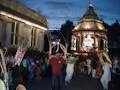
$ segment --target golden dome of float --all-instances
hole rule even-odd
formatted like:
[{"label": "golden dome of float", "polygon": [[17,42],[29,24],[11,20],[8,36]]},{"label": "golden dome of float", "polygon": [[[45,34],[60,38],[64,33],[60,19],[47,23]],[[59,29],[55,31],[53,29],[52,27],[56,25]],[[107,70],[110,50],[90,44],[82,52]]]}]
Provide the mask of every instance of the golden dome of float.
[{"label": "golden dome of float", "polygon": [[87,11],[84,15],[80,20],[76,26],[74,30],[89,30],[87,29],[96,30],[101,30],[105,31],[105,27],[103,25],[102,21],[100,20],[95,12],[93,7],[91,6],[90,5]]},{"label": "golden dome of float", "polygon": [[104,26],[102,20],[100,20],[94,10],[93,6],[89,5],[89,6],[86,12],[83,16],[78,22],[74,29],[73,28],[73,33],[71,43],[72,43],[71,46],[71,50],[76,52],[77,53],[90,53],[94,51],[94,52],[107,51],[108,47],[107,46],[108,41],[107,40],[107,31]]}]

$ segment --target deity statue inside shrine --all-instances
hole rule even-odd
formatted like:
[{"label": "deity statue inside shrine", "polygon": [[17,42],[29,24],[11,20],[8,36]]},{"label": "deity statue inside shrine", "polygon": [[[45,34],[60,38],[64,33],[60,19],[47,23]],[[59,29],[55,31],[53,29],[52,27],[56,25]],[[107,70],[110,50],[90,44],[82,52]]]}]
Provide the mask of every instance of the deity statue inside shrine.
[{"label": "deity statue inside shrine", "polygon": [[92,49],[93,48],[94,40],[89,33],[87,36],[86,34],[86,36],[83,40],[83,50],[88,51]]}]

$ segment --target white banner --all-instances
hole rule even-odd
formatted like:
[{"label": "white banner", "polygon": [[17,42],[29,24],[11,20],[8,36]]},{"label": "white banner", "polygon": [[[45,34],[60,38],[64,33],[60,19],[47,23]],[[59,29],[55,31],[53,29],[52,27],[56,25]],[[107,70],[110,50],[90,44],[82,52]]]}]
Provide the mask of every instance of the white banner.
[{"label": "white banner", "polygon": [[19,47],[17,51],[13,62],[15,66],[16,65],[20,65],[21,62],[23,58],[26,51],[26,49],[21,47]]}]

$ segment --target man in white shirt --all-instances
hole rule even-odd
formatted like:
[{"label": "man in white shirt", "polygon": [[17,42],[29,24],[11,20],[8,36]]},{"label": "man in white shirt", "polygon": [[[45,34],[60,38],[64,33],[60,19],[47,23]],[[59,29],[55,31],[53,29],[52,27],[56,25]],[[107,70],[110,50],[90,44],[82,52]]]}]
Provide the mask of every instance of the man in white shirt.
[{"label": "man in white shirt", "polygon": [[72,53],[69,57],[68,55],[67,64],[66,71],[65,84],[68,85],[66,84],[70,83],[70,81],[72,78],[74,71],[75,58],[76,57],[72,56]]}]

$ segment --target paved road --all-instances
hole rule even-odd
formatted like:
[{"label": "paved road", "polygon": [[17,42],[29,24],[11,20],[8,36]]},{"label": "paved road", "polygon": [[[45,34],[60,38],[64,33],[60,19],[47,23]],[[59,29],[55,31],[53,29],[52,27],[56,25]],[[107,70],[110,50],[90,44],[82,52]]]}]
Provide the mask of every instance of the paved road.
[{"label": "paved road", "polygon": [[[103,90],[103,89],[99,81],[100,80],[95,79],[91,79],[91,78],[85,75],[81,75],[77,78],[73,78],[73,79],[69,85],[68,86],[64,86],[63,89],[64,90]],[[27,85],[27,90],[51,90],[50,85],[51,79],[49,78],[44,78],[38,81],[36,80],[28,81],[26,87]]]}]

